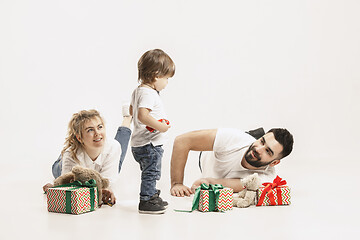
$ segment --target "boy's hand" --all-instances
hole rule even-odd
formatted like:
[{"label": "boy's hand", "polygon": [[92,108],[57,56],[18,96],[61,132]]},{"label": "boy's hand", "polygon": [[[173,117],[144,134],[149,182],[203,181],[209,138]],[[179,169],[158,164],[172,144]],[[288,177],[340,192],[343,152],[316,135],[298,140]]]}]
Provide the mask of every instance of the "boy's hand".
[{"label": "boy's hand", "polygon": [[189,196],[192,194],[191,189],[184,185],[180,183],[175,183],[177,184],[174,184],[170,190],[171,195],[174,196],[180,197]]},{"label": "boy's hand", "polygon": [[170,122],[169,121],[165,119],[161,119],[161,123],[162,122],[164,127],[163,128],[161,132],[165,132],[169,130],[168,129],[172,126],[170,126]]},{"label": "boy's hand", "polygon": [[[164,119],[162,119],[158,120],[158,121],[164,124],[162,124],[162,129],[159,129],[160,132],[165,132],[172,126],[168,125],[170,124],[168,120]],[[156,130],[148,126],[146,126],[146,129],[150,131],[150,132],[154,132]]]}]

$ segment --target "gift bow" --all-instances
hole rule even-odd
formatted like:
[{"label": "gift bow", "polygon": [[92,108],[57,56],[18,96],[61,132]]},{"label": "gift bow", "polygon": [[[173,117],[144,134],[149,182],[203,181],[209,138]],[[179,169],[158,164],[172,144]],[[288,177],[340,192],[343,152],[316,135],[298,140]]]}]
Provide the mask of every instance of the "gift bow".
[{"label": "gift bow", "polygon": [[92,179],[88,180],[90,181],[84,181],[86,182],[82,183],[79,181],[75,181],[72,183],[71,184],[73,185],[85,187],[96,187],[96,180]]},{"label": "gift bow", "polygon": [[[281,180],[283,179],[278,176],[276,176],[276,177],[271,184],[271,182],[263,183],[263,186],[265,186],[264,190],[263,190],[261,195],[257,204],[257,206],[261,206],[264,200],[266,194],[268,193],[268,195],[270,202],[271,205],[276,205],[274,193],[273,193],[272,189],[274,189],[277,187],[282,186],[287,184],[286,180]],[[277,191],[278,203],[280,205],[282,204],[282,200],[281,191]]]},{"label": "gift bow", "polygon": [[[78,180],[71,183],[60,185],[55,187],[55,188],[64,187],[73,187],[73,188],[66,190],[66,213],[71,213],[71,190],[77,189],[79,188],[86,187],[90,188],[90,200],[91,206],[90,211],[93,211],[95,208],[94,199],[95,201],[95,195],[94,188],[97,187],[96,184],[96,180],[92,179],[88,180],[90,181],[86,181],[83,183],[79,181]],[[99,202],[99,192],[97,195],[98,201],[96,202]],[[98,188],[97,191],[98,193]]]},{"label": "gift bow", "polygon": [[210,184],[208,185],[204,183],[202,183],[196,190],[194,195],[192,207],[192,211],[196,210],[199,206],[200,194],[201,190],[208,190],[209,192],[209,211],[215,211],[216,205],[217,201],[218,203],[220,193],[220,189],[221,189],[225,188],[220,184]]},{"label": "gift bow", "polygon": [[85,181],[83,184],[80,180],[79,182],[78,180],[73,182],[57,186],[55,186],[55,188],[62,187],[90,187],[88,188],[92,187],[96,187],[96,180],[92,179],[88,180],[90,181]]}]

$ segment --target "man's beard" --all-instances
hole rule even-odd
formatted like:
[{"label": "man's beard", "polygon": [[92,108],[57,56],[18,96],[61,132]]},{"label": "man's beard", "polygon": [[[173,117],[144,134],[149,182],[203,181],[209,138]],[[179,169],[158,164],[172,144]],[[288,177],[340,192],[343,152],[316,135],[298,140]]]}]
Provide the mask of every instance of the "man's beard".
[{"label": "man's beard", "polygon": [[[267,163],[261,162],[261,159],[259,155],[255,150],[255,147],[253,147],[253,143],[246,152],[245,154],[245,158],[246,162],[252,166],[257,168],[265,166],[271,163],[272,161]],[[252,155],[251,152],[252,150],[255,157],[255,159]]]}]

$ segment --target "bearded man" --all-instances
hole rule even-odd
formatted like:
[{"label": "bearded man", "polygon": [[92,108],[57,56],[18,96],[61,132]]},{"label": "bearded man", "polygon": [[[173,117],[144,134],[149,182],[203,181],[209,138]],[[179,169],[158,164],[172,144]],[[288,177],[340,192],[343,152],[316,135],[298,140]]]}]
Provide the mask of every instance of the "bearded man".
[{"label": "bearded man", "polygon": [[[262,181],[272,181],[276,175],[274,166],[280,163],[282,159],[290,154],[292,150],[294,141],[291,133],[287,130],[283,128],[274,128],[270,130],[265,134],[263,128],[247,132],[236,129],[223,128],[213,129],[193,131],[177,136],[174,142],[171,163],[171,194],[178,197],[189,196],[194,193],[195,189],[203,183],[210,184],[222,184],[223,186],[233,188],[235,193],[241,191],[244,187],[240,180],[256,172]],[[195,181],[190,189],[183,184],[185,164],[186,166],[189,151],[200,151],[199,160],[199,166],[202,173],[202,178]]]}]

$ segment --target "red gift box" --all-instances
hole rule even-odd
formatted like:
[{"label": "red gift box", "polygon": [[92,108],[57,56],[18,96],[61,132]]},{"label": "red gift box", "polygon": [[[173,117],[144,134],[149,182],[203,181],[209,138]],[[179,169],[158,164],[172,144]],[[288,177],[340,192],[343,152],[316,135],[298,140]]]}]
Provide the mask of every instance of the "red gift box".
[{"label": "red gift box", "polygon": [[278,175],[273,181],[272,183],[263,183],[264,187],[260,187],[257,192],[257,201],[258,201],[256,206],[258,206],[289,205],[290,203],[290,189],[287,185],[286,187],[287,182],[284,180],[282,180]]}]

